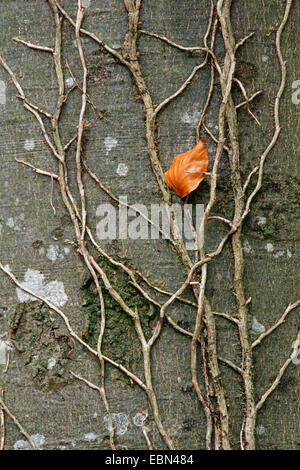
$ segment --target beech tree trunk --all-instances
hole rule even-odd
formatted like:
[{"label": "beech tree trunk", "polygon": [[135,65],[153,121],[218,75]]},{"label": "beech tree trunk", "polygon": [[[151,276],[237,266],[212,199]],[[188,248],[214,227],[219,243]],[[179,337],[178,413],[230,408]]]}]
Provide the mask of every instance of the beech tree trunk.
[{"label": "beech tree trunk", "polygon": [[[38,174],[15,160],[22,160],[49,172],[58,173],[57,164],[47,146],[37,121],[25,109],[7,72],[0,66],[0,262],[30,289],[36,288],[65,312],[79,336],[91,340],[99,321],[99,307],[94,306],[95,292],[77,248],[73,229],[55,180]],[[0,340],[5,341],[7,332],[14,344],[12,351],[5,350],[0,359],[10,354],[10,363],[0,362],[0,385],[6,405],[41,449],[109,449],[108,417],[98,392],[70,375],[72,371],[99,385],[100,373],[97,361],[78,344],[75,348],[63,321],[45,305],[35,302],[0,271]],[[287,78],[280,104],[281,133],[265,164],[262,188],[255,198],[242,230],[244,261],[244,288],[249,310],[248,326],[251,342],[276,322],[288,306],[300,298],[299,267],[300,214],[299,195],[300,101],[297,94],[300,81],[299,2],[294,1],[281,40],[281,50],[287,69]],[[88,95],[97,110],[88,104],[85,120],[91,124],[84,130],[83,153],[89,166],[116,196],[127,196],[129,204],[159,204],[162,198],[150,164],[145,136],[145,114],[140,95],[128,69],[87,36],[82,36],[88,75]],[[259,90],[263,92],[248,105],[262,126],[257,124],[244,107],[238,110],[241,171],[244,181],[269,143],[274,129],[273,108],[280,81],[280,70],[275,45],[276,31],[284,15],[285,1],[233,0],[231,10],[232,25],[236,42],[254,31],[255,35],[238,50],[235,76],[243,83],[249,96]],[[0,52],[33,104],[53,114],[57,100],[57,83],[52,53],[34,50],[13,41],[14,37],[42,46],[55,48],[55,24],[48,2],[42,0],[4,1],[0,13]],[[152,379],[163,424],[177,449],[205,449],[206,417],[191,384],[189,338],[166,323],[152,351]],[[188,151],[196,144],[196,127],[205,103],[210,83],[210,64],[199,70],[188,87],[158,115],[157,145],[163,171],[168,169],[175,155]],[[105,379],[106,392],[115,428],[115,442],[118,449],[148,449],[141,425],[147,410],[149,435],[153,448],[164,449],[167,445],[158,430],[144,392],[116,369],[107,364]],[[299,449],[299,361],[294,360],[288,367],[276,388],[258,412],[256,427],[256,449]],[[165,37],[184,46],[202,46],[209,18],[210,0],[142,0],[139,28]],[[156,38],[139,34],[139,61],[145,82],[155,106],[176,91],[205,56],[204,52],[191,53],[179,50]],[[100,241],[106,252],[140,271],[155,285],[174,293],[187,276],[176,253],[165,240],[139,240],[125,239]],[[253,350],[254,396],[256,403],[274,380],[281,366],[291,354],[299,326],[299,307],[287,314],[285,322]],[[126,58],[127,13],[123,1],[85,1],[84,27]],[[137,339],[128,319],[105,299],[108,315],[103,350],[143,379],[143,362]],[[217,260],[208,264],[206,293],[214,311],[236,314],[237,306],[233,290],[234,260],[229,240]],[[220,361],[220,369],[229,407],[232,448],[239,448],[244,402],[239,374]],[[234,206],[228,157],[224,151],[218,171],[218,195],[213,214],[232,218]],[[67,91],[74,83],[65,61],[81,84],[82,72],[73,27],[63,20],[63,64]],[[239,339],[234,325],[220,316],[216,318],[218,354],[236,364],[240,361]],[[65,145],[76,133],[82,96],[78,89],[71,92],[69,100],[62,112],[60,128]],[[88,208],[88,222],[94,231],[99,220],[97,209],[100,204],[112,201],[85,173],[84,179]],[[196,311],[190,306],[176,301],[170,311],[176,324],[193,332]],[[28,442],[5,412],[5,449],[29,448]],[[212,97],[205,123],[211,132],[218,136],[218,117],[221,92],[217,73]],[[213,250],[228,229],[221,222],[211,221],[208,225],[208,251]],[[210,184],[208,175],[191,197],[189,203],[208,204]],[[136,294],[126,278],[121,277],[119,288],[135,309]],[[76,190],[75,146],[68,154],[67,163],[71,170],[70,189]],[[201,129],[210,160],[208,171],[212,169],[216,145]],[[75,21],[77,2],[65,0],[60,3]],[[218,28],[215,53],[224,58],[224,45]],[[238,86],[234,82],[233,95],[236,104],[245,100]],[[143,324],[147,336],[156,325],[149,310],[149,320]],[[195,301],[191,290],[185,297]],[[202,391],[204,380],[198,375]],[[173,203],[180,200],[173,194]]]}]

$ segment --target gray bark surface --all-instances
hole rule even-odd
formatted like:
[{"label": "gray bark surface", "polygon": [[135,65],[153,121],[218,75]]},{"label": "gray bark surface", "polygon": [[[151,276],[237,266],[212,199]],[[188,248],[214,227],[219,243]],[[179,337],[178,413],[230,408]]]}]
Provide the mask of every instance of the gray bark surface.
[{"label": "gray bark surface", "polygon": [[[0,80],[5,86],[5,99],[0,100],[0,259],[23,282],[32,271],[39,271],[44,277],[40,282],[55,289],[61,282],[68,299],[62,308],[79,334],[87,325],[87,302],[82,289],[85,269],[76,250],[67,241],[75,237],[55,185],[53,199],[56,215],[50,205],[51,181],[16,163],[15,158],[29,161],[37,167],[57,172],[56,163],[47,148],[37,123],[16,98],[16,91],[6,72],[0,67]],[[288,304],[299,299],[300,225],[299,192],[300,105],[292,103],[293,82],[300,79],[299,2],[294,2],[290,18],[283,34],[282,51],[287,64],[287,81],[280,109],[282,131],[278,142],[266,162],[263,186],[247,219],[243,233],[245,253],[245,294],[251,298],[249,327],[256,321],[267,329],[278,319]],[[105,420],[105,409],[97,393],[68,375],[70,369],[95,382],[99,376],[98,363],[78,346],[68,360],[64,348],[58,353],[53,344],[68,335],[62,323],[54,314],[48,335],[44,331],[47,314],[34,305],[22,319],[15,337],[21,349],[13,351],[8,372],[0,363],[0,384],[5,390],[5,402],[31,436],[39,435],[41,449],[108,449],[109,436]],[[88,38],[83,38],[89,74],[88,93],[105,116],[102,120],[96,119],[92,107],[88,108],[86,118],[92,124],[85,134],[84,153],[91,168],[116,195],[127,195],[129,202],[149,205],[160,201],[160,196],[149,162],[145,140],[142,104],[134,96],[134,85],[128,71],[109,56],[101,53],[98,46]],[[251,108],[263,125],[260,129],[243,108],[238,112],[242,169],[244,178],[257,163],[273,132],[272,105],[279,85],[280,73],[276,56],[274,27],[281,21],[284,9],[283,1],[246,0],[233,2],[232,13],[234,31],[237,40],[255,30],[255,35],[238,53],[238,74],[249,91],[263,90],[263,94],[252,103]],[[0,12],[0,51],[34,104],[53,112],[56,103],[57,87],[52,59],[49,54],[31,50],[11,40],[15,37],[53,48],[55,33],[53,18],[46,2],[37,0],[3,2]],[[205,449],[205,417],[190,384],[190,341],[167,325],[154,348],[153,361],[154,384],[165,425],[178,449]],[[292,363],[258,415],[257,447],[261,449],[300,449],[299,411],[299,366]],[[159,152],[164,171],[168,168],[174,156],[196,145],[195,128],[208,91],[210,71],[208,67],[199,72],[188,88],[160,114]],[[209,13],[209,1],[183,0],[143,0],[140,18],[143,29],[161,34],[180,44],[192,46],[202,44]],[[176,90],[203,56],[181,52],[155,39],[141,35],[139,42],[141,66],[149,89],[156,105]],[[127,260],[160,287],[175,291],[186,277],[176,256],[165,241],[124,240],[103,243],[108,252]],[[146,443],[138,423],[138,413],[146,412],[145,394],[126,380],[114,369],[107,367],[107,394],[116,425],[116,441],[119,448],[146,449]],[[299,327],[299,309],[295,309],[276,331],[254,350],[256,400],[269,387],[281,366],[291,352],[291,346]],[[93,32],[121,53],[127,29],[124,2],[91,0],[86,12],[84,27]],[[220,257],[208,267],[208,295],[215,311],[235,312],[235,298],[228,287],[232,281],[232,257],[229,243]],[[117,344],[121,356],[142,376],[139,348],[135,346],[136,339],[124,322],[125,331],[112,321],[106,340],[107,348]],[[11,281],[0,271],[0,335],[8,331],[22,301]],[[221,368],[232,416],[233,441],[238,444],[242,405],[240,384],[236,373],[223,364]],[[238,340],[233,326],[224,319],[217,318],[219,354],[236,362],[239,356]],[[61,128],[65,143],[73,136],[77,124],[81,95],[75,90],[63,113]],[[73,29],[64,21],[63,50],[76,77],[82,77]],[[109,200],[92,181],[85,178],[90,226],[96,227],[96,210],[99,204]],[[220,192],[224,198],[215,208],[226,208],[229,217],[232,210],[227,156],[223,155],[219,172]],[[172,308],[172,317],[191,331],[194,325],[194,312],[183,304],[177,303]],[[10,419],[5,417],[5,449],[16,449],[24,438]],[[217,81],[206,123],[216,133],[218,110],[219,86]],[[209,197],[209,184],[205,181],[191,198],[191,202],[206,203]],[[213,248],[225,233],[223,225],[218,223],[211,228],[209,247]],[[154,448],[165,448],[153,422],[149,420],[150,436]],[[67,0],[60,2],[74,19],[76,2]],[[75,149],[68,155],[68,166],[75,171]],[[209,139],[207,143],[211,168],[215,146]],[[120,163],[126,164],[129,173],[119,177],[117,169]],[[118,143],[109,150],[104,144],[108,136]],[[222,53],[222,40],[217,36],[217,52]],[[47,369],[52,357],[57,361],[53,369]],[[241,93],[236,89],[236,102],[243,101]],[[69,185],[75,189],[75,176]],[[124,337],[126,352],[121,346]]]}]

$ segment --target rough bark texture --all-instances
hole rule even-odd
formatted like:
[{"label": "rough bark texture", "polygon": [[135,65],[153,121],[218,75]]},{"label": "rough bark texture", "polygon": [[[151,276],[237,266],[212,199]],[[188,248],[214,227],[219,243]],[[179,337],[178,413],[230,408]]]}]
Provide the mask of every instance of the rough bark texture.
[{"label": "rough bark texture", "polygon": [[[44,274],[43,285],[57,289],[61,281],[68,299],[63,307],[77,332],[90,328],[93,333],[93,293],[89,291],[84,268],[76,250],[65,241],[74,237],[71,225],[56,188],[53,197],[56,215],[50,205],[51,179],[37,176],[27,168],[16,163],[15,158],[27,160],[38,167],[57,172],[55,161],[46,148],[38,125],[15,97],[16,91],[4,70],[0,68],[0,80],[5,84],[6,102],[0,101],[0,258],[22,282],[34,270]],[[67,359],[68,344],[57,353],[50,342],[64,340],[67,331],[56,317],[46,336],[41,323],[45,312],[30,304],[24,309],[12,283],[0,272],[0,336],[19,318],[16,336],[21,342],[19,350],[14,350],[7,374],[0,364],[0,385],[5,389],[5,402],[31,436],[39,434],[42,449],[105,449],[109,447],[109,435],[104,417],[106,413],[98,394],[68,375],[69,368],[94,381],[99,375],[98,364],[79,346]],[[249,329],[263,325],[267,329],[278,319],[288,304],[299,298],[299,188],[300,105],[292,103],[292,82],[300,80],[299,57],[300,51],[299,34],[300,4],[295,1],[282,40],[282,51],[287,64],[287,82],[280,109],[282,130],[278,143],[267,159],[262,190],[256,198],[243,230],[245,284],[246,298],[251,297]],[[129,203],[155,203],[161,199],[149,161],[145,140],[142,103],[138,101],[129,72],[87,38],[83,38],[88,70],[88,92],[106,119],[96,119],[92,107],[88,108],[86,117],[93,125],[84,134],[84,153],[90,166],[117,195],[127,195]],[[244,109],[238,111],[242,173],[244,178],[254,166],[273,133],[272,105],[281,78],[276,57],[274,30],[283,17],[284,5],[281,0],[246,0],[242,2],[233,1],[232,22],[237,40],[255,30],[255,36],[237,53],[237,74],[249,91],[263,90],[263,94],[250,105],[262,124],[261,130]],[[3,2],[0,14],[0,50],[34,104],[53,112],[55,107],[57,87],[52,58],[46,53],[30,50],[11,41],[16,36],[37,44],[54,47],[55,28],[48,4],[40,0]],[[182,449],[205,448],[205,418],[190,384],[190,342],[167,324],[153,351],[154,384],[164,423],[176,447]],[[280,384],[258,415],[257,432],[257,447],[263,449],[300,449],[299,408],[299,366],[291,363]],[[168,106],[159,116],[160,129],[159,148],[162,166],[166,171],[174,156],[193,147],[196,143],[195,128],[209,88],[210,67],[200,71],[187,90]],[[201,44],[206,30],[209,13],[209,0],[168,0],[163,2],[144,0],[141,9],[142,29],[159,33],[181,44],[192,46]],[[156,105],[176,90],[203,56],[186,54],[150,37],[140,35],[140,64],[147,84]],[[185,278],[182,267],[175,254],[164,241],[125,240],[105,244],[107,251],[129,261],[155,283],[174,292]],[[106,390],[116,427],[116,443],[119,448],[138,449],[148,448],[137,420],[147,407],[144,393],[124,379],[120,372],[107,366]],[[273,381],[280,367],[288,356],[299,326],[299,310],[295,309],[275,332],[254,350],[255,396],[257,400]],[[127,30],[126,13],[123,2],[91,0],[86,10],[85,27],[118,51],[122,51]],[[107,300],[108,328],[104,342],[105,351],[115,351],[115,359],[142,373],[142,359],[132,328],[120,312]],[[229,243],[218,260],[208,266],[208,293],[213,310],[226,312],[236,308],[235,298],[227,289],[233,278],[233,259]],[[242,407],[239,382],[235,372],[222,364],[221,369],[232,417],[233,444],[238,443]],[[237,363],[239,352],[237,336],[226,319],[217,318],[218,347],[221,355]],[[81,103],[81,95],[75,91],[63,112],[62,132],[65,142],[72,138]],[[234,209],[226,154],[219,169],[219,190],[223,197],[218,207],[231,217]],[[64,51],[74,75],[80,78],[81,70],[73,30],[65,22],[63,37]],[[89,225],[96,227],[96,207],[107,199],[90,179],[85,186],[89,211]],[[185,304],[176,304],[172,311],[173,318],[191,332],[194,326],[194,314]],[[6,418],[5,449],[22,446],[23,438],[12,421]],[[217,81],[206,122],[213,132],[217,126],[219,86]],[[193,202],[206,203],[209,197],[209,184],[203,183],[193,196]],[[164,443],[151,419],[149,437],[154,448],[164,448]],[[224,229],[221,224],[211,231],[211,250],[222,237]],[[75,2],[65,0],[62,4],[74,19],[76,13]],[[129,171],[125,177],[117,173],[119,163],[125,163]],[[75,150],[68,156],[68,166],[76,168]],[[132,297],[131,287],[123,279],[120,287]],[[207,141],[208,154],[215,155],[215,144]],[[30,332],[29,318],[36,326],[37,337]],[[244,100],[236,87],[236,102]],[[115,145],[109,146],[108,136],[115,140]],[[217,50],[223,47],[217,35]],[[54,356],[56,365],[48,368]],[[61,301],[63,292],[56,294]]]}]

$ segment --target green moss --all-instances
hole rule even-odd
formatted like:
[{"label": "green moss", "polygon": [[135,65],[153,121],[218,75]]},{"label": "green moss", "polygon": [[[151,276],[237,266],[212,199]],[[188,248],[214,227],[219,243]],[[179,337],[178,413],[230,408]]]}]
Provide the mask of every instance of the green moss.
[{"label": "green moss", "polygon": [[215,204],[214,211],[214,213],[229,219],[233,219],[234,209],[234,198],[231,190],[230,189],[225,187],[220,184],[218,188],[218,198]]},{"label": "green moss", "polygon": [[[131,319],[104,288],[103,293],[105,307],[106,325],[102,346],[103,353],[133,371],[141,359],[141,350],[138,339],[136,335],[133,323]],[[111,266],[108,262],[101,260],[97,260],[106,273],[112,285],[130,308],[134,310],[138,309],[143,330],[146,337],[149,337],[153,330],[153,321],[157,313],[156,309],[148,302],[144,298],[129,282],[128,276],[119,269]],[[95,285],[90,276],[87,276],[81,288],[84,301],[83,306],[85,315],[85,319],[83,337],[91,346],[96,347],[100,329],[101,315],[100,301],[96,290]]]}]

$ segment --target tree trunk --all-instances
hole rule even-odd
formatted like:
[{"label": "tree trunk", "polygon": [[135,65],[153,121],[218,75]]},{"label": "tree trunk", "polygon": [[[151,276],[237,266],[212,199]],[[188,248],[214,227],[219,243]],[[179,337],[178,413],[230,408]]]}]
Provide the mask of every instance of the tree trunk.
[{"label": "tree trunk", "polygon": [[[149,449],[149,440],[153,449],[205,449],[210,438],[212,448],[222,448],[222,393],[226,396],[230,434],[225,448],[299,449],[299,285],[299,157],[300,135],[299,2],[293,1],[286,22],[282,24],[289,2],[253,0],[217,2],[207,42],[209,49],[218,7],[225,19],[228,6],[235,44],[252,32],[256,33],[226,58],[226,23],[217,26],[214,51],[220,66],[230,76],[231,64],[234,70],[228,103],[224,104],[224,143],[220,137],[220,115],[226,87],[215,65],[213,93],[207,111],[199,138],[205,138],[209,159],[208,175],[184,203],[210,205],[217,148],[211,133],[219,140],[220,162],[216,171],[216,197],[209,215],[238,222],[259,179],[259,170],[254,173],[244,194],[239,200],[234,171],[241,178],[240,191],[272,140],[275,131],[274,106],[279,108],[278,135],[264,162],[261,185],[242,224],[229,235],[220,253],[208,262],[204,301],[196,283],[181,293],[191,304],[174,301],[160,318],[160,306],[170,297],[152,289],[135,272],[139,271],[154,285],[173,294],[182,285],[194,263],[194,253],[181,243],[161,239],[99,239],[100,205],[119,206],[88,174],[83,162],[117,198],[126,196],[128,204],[145,204],[150,218],[150,205],[165,203],[170,208],[181,200],[168,189],[163,177],[174,157],[193,148],[197,142],[196,129],[210,89],[212,55],[208,52],[206,65],[196,72],[184,90],[157,111],[157,106],[179,89],[205,57],[207,52],[179,50],[170,41],[185,47],[203,47],[211,9],[211,1],[164,1],[140,0],[112,1],[84,0],[78,14],[76,2],[67,0],[59,2],[74,21],[73,27],[53,0],[4,1],[0,13],[0,54],[24,91],[23,98],[6,67],[0,67],[0,268],[0,393],[0,417],[3,449],[31,448],[32,442],[40,449],[109,449],[113,441],[117,449]],[[213,252],[231,227],[222,220],[206,219],[204,255]],[[95,250],[87,229],[107,255],[133,271],[140,287],[157,303],[148,301],[125,270]],[[237,110],[236,135],[231,132],[229,110],[245,100],[241,83],[250,98],[257,90],[263,92]],[[191,374],[191,335],[198,368],[199,392]],[[216,421],[209,439],[207,429],[209,408],[216,410]],[[291,303],[282,323],[267,338],[259,337],[280,319]],[[78,30],[77,43],[74,25],[80,26],[80,11],[84,16],[82,28],[95,34],[94,38]],[[66,155],[62,163],[44,139],[46,132],[59,156]],[[87,97],[83,92],[85,64],[80,54],[80,42],[87,71]],[[72,330],[58,313],[50,308],[52,304],[65,313]],[[15,280],[41,297],[37,299],[16,285]],[[189,279],[201,283],[201,268]],[[10,419],[9,409],[28,436]],[[85,232],[83,202],[87,208],[87,228]],[[32,110],[44,121],[44,133]],[[283,65],[277,47],[281,24],[280,48]],[[286,72],[281,97],[280,90],[286,62]],[[170,215],[173,236],[177,226]],[[239,158],[234,162],[236,138]],[[97,386],[94,390],[78,376]],[[21,39],[28,44],[14,43],[13,38]],[[263,398],[273,384],[270,396]],[[28,43],[40,46],[36,51]]]}]

